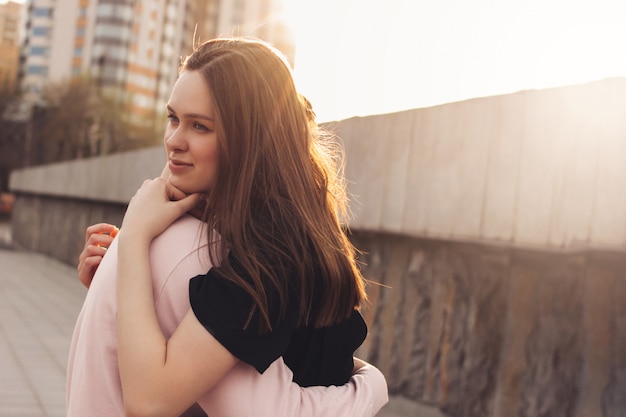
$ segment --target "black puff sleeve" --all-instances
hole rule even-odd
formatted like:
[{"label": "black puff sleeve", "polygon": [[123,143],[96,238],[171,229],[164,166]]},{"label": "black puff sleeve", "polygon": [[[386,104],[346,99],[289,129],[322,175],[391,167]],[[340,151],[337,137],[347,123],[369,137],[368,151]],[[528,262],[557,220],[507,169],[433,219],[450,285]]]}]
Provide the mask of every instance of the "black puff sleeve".
[{"label": "black puff sleeve", "polygon": [[190,280],[189,288],[190,304],[195,315],[203,326],[230,352],[239,359],[255,367],[259,373],[263,373],[277,358],[283,355],[289,344],[291,335],[295,326],[295,314],[288,309],[284,319],[278,320],[278,309],[270,309],[270,319],[272,323],[272,331],[261,334],[259,328],[260,315],[257,308],[248,326],[244,329],[253,301],[246,291],[221,276],[212,268],[206,275],[198,275]]}]

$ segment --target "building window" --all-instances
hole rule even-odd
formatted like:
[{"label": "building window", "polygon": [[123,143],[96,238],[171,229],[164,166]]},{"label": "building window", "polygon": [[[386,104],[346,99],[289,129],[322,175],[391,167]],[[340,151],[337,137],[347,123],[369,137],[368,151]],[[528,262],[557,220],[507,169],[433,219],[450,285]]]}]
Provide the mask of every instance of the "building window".
[{"label": "building window", "polygon": [[36,56],[47,56],[48,52],[48,48],[47,47],[39,46],[32,46],[30,49],[30,54]]},{"label": "building window", "polygon": [[52,17],[53,9],[51,8],[34,8],[33,11],[33,16],[36,17]]},{"label": "building window", "polygon": [[50,32],[49,28],[45,27],[33,27],[33,36],[48,36],[49,32]]},{"label": "building window", "polygon": [[82,57],[83,53],[83,48],[81,47],[75,47],[74,50],[74,56],[77,57]]},{"label": "building window", "polygon": [[114,15],[113,14],[113,6],[109,4],[99,4],[98,7],[97,15],[101,17],[105,17]]},{"label": "building window", "polygon": [[97,24],[95,31],[95,37],[100,38],[117,39],[122,41],[126,40],[130,40],[132,35],[130,27],[125,26],[110,24]]},{"label": "building window", "polygon": [[36,75],[47,76],[48,72],[48,68],[46,66],[36,65],[31,65],[27,67],[27,71],[26,71],[28,75]]}]

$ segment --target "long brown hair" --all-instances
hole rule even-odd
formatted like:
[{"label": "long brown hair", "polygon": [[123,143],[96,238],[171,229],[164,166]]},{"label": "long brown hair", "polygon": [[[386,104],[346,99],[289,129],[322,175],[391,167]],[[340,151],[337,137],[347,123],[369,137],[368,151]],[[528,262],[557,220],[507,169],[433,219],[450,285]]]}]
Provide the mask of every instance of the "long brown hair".
[{"label": "long brown hair", "polygon": [[[214,185],[209,192],[205,218],[210,230],[218,230],[223,243],[217,253],[211,251],[211,258],[222,260],[219,270],[223,276],[244,288],[252,297],[256,307],[261,315],[260,330],[271,330],[268,293],[278,293],[281,316],[285,310],[290,285],[289,278],[295,276],[302,280],[298,283],[300,306],[296,322],[319,327],[334,324],[348,317],[366,298],[363,278],[356,263],[356,251],[346,235],[342,222],[347,212],[347,200],[344,180],[341,149],[333,137],[318,127],[308,101],[296,91],[291,71],[283,56],[272,47],[262,41],[236,38],[210,40],[199,45],[183,62],[181,71],[199,71],[209,88],[215,111],[219,153],[219,162]],[[247,281],[241,278],[227,259],[228,250],[252,280]]]}]

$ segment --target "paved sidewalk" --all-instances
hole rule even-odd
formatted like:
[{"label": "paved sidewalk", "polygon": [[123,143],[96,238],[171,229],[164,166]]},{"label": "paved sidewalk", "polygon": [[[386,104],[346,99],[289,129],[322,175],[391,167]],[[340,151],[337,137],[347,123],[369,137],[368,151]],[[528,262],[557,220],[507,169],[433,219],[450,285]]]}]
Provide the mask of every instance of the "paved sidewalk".
[{"label": "paved sidewalk", "polygon": [[39,254],[1,249],[0,257],[0,417],[65,417],[65,373],[69,346],[72,330],[86,291],[79,282],[74,268]]}]

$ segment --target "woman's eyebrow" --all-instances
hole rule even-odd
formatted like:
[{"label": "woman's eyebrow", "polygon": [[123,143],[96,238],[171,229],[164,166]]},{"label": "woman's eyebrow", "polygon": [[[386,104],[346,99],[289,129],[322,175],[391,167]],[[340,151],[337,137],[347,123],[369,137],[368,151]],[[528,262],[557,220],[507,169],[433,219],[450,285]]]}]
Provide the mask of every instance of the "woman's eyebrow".
[{"label": "woman's eyebrow", "polygon": [[[214,118],[202,114],[196,113],[186,113],[182,115],[189,118],[190,118],[204,119],[205,120],[213,122]],[[167,110],[173,114],[177,114],[172,107],[168,104],[167,106]]]}]

